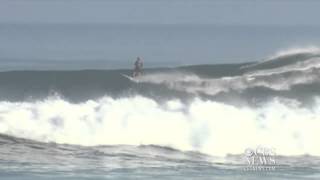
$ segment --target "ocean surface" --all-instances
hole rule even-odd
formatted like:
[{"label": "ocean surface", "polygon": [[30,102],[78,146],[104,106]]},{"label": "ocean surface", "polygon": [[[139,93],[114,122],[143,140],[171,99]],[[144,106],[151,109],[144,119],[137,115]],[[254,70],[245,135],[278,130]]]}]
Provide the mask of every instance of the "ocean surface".
[{"label": "ocean surface", "polygon": [[[318,142],[320,122],[320,49],[315,47],[294,48],[270,55],[273,50],[298,41],[302,44],[317,40],[318,28],[308,28],[280,27],[280,31],[263,27],[249,28],[245,27],[231,28],[211,26],[188,28],[184,26],[171,26],[164,29],[155,25],[144,27],[118,25],[110,27],[88,27],[77,25],[64,27],[48,25],[2,25],[0,31],[0,179],[118,179],[244,179],[274,179],[278,180],[293,179],[320,179],[320,146]],[[137,55],[142,55],[146,66],[143,76],[131,80],[122,75],[132,75],[132,62]]]},{"label": "ocean surface", "polygon": [[[121,75],[131,73],[130,69],[61,71],[12,71],[0,72],[0,171],[1,179],[220,179],[320,179],[320,147],[318,142],[320,122],[320,78],[320,51],[316,49],[305,49],[281,53],[261,62],[219,65],[199,65],[170,68],[150,68],[145,70],[144,75],[132,81]],[[245,149],[260,147],[273,148],[276,161],[272,170],[251,170],[246,158]]]}]

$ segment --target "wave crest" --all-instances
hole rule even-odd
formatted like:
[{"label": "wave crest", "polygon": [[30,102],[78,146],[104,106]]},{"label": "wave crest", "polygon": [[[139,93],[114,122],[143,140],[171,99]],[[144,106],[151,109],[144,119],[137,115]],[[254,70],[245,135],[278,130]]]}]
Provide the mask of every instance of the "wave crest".
[{"label": "wave crest", "polygon": [[319,135],[320,100],[312,110],[300,107],[298,102],[284,99],[274,99],[263,106],[254,108],[244,107],[236,107],[212,101],[204,101],[196,98],[188,104],[183,103],[178,100],[172,100],[161,104],[151,99],[139,96],[135,97],[115,99],[108,97],[77,104],[70,103],[60,98],[54,98],[31,103],[24,102],[18,103],[0,102],[0,133],[46,142],[51,142],[91,146],[100,145],[117,145],[121,144],[132,145],[149,144],[172,147],[177,149],[197,151],[213,155],[239,154],[249,147],[255,147],[259,145],[266,145],[276,148],[278,154],[287,155],[297,155],[301,154],[320,155],[320,146],[314,141]]}]

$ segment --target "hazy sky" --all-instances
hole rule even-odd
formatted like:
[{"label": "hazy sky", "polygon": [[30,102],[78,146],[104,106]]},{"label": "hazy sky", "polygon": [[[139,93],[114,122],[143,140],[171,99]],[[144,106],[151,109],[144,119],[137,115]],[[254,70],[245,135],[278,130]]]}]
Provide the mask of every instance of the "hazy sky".
[{"label": "hazy sky", "polygon": [[280,50],[296,47],[320,46],[320,0],[168,0],[0,0],[0,67],[4,67],[2,62],[8,61],[12,64],[11,59],[24,60],[22,62],[54,60],[96,60],[126,62],[127,66],[131,66],[131,61],[138,55],[147,60],[149,65],[156,62],[164,64],[227,63],[261,60]]},{"label": "hazy sky", "polygon": [[156,23],[173,24],[177,23],[228,24],[253,24],[300,25],[320,25],[319,16],[320,18],[320,1],[314,0],[218,0],[0,0],[0,22],[13,23],[115,23]]}]

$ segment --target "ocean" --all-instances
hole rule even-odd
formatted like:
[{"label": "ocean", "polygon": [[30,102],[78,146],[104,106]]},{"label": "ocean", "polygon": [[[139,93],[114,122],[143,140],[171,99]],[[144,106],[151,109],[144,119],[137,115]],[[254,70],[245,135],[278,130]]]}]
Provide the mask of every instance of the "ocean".
[{"label": "ocean", "polygon": [[[296,36],[304,32],[303,27],[286,33],[291,27],[283,29],[278,33],[273,29],[258,28],[254,30],[241,27],[237,29],[208,27],[204,29],[194,28],[181,32],[185,27],[170,27],[164,30],[154,25],[150,27],[126,27],[111,29],[104,26],[100,29],[78,26],[64,28],[50,25],[37,26],[25,25],[2,25],[0,31],[1,42],[0,103],[0,179],[166,179],[320,179],[320,146],[318,142],[320,122],[320,49],[316,47],[296,48],[272,54],[270,51],[303,38],[307,43],[317,32],[313,29],[303,36]],[[132,75],[132,66],[134,58],[139,55],[143,56],[146,67],[142,76],[132,81],[122,75]],[[257,47],[258,40],[253,38],[244,43],[249,35],[256,36],[266,42]]]}]

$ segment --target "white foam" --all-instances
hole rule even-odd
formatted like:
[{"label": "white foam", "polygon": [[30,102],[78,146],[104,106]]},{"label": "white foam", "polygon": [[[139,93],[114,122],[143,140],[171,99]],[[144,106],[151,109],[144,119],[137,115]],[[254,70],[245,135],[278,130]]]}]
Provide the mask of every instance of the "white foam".
[{"label": "white foam", "polygon": [[[267,63],[271,61],[275,61],[284,60],[279,58],[282,58],[295,55],[304,54],[316,55],[320,55],[320,48],[319,48],[315,46],[308,46],[306,47],[294,47],[283,50],[281,50],[272,55],[268,57],[264,60],[253,64],[242,66],[241,69],[251,68],[259,65]],[[271,69],[273,69],[272,67]]]},{"label": "white foam", "polygon": [[163,74],[159,73],[147,75],[144,76],[138,81],[157,84],[161,84],[171,89],[196,94],[202,93],[210,95],[215,95],[221,92],[227,92],[231,90],[238,91],[240,92],[249,88],[260,87],[264,87],[269,88],[275,90],[290,90],[292,86],[300,84],[307,84],[316,83],[320,82],[319,75],[320,77],[320,67],[319,58],[313,58],[309,60],[311,61],[274,69],[270,70],[264,70],[256,71],[237,76],[232,77],[212,78],[202,78],[196,75],[188,73],[169,73]]},{"label": "white foam", "polygon": [[320,155],[320,145],[315,139],[320,136],[320,100],[312,110],[299,107],[296,101],[276,99],[267,103],[261,108],[236,107],[212,101],[204,101],[196,99],[188,105],[184,104],[177,100],[172,100],[162,105],[153,100],[139,96],[117,99],[105,97],[95,101],[91,100],[83,103],[73,104],[59,98],[48,99],[44,101],[15,103],[9,102],[0,102],[0,133],[47,142],[75,144],[91,146],[96,145],[106,145],[125,144],[129,145],[152,144],[164,146],[170,146],[182,150],[194,150],[213,155],[240,154],[247,148],[262,145],[275,148],[277,154],[288,155],[298,155],[303,154]]},{"label": "white foam", "polygon": [[272,60],[287,56],[299,54],[320,54],[320,48],[315,46],[307,46],[305,47],[294,47],[283,50],[281,50],[276,53],[268,58],[268,60]]},{"label": "white foam", "polygon": [[[242,75],[230,77],[214,78],[203,78],[189,72],[181,72],[159,73],[147,74],[139,78],[139,82],[143,82],[157,84],[162,84],[171,89],[195,94],[202,93],[210,95],[215,95],[221,92],[227,92],[233,90],[238,91],[242,91],[249,88],[264,87],[276,90],[290,90],[292,86],[300,84],[320,83],[319,75],[320,75],[320,57],[311,57],[300,61],[295,61],[284,66],[274,67],[269,69],[255,70],[254,69]],[[320,54],[320,48],[313,46],[300,48],[298,47],[280,51],[271,56],[267,60],[249,66],[253,67],[269,61],[281,61],[280,57],[301,54],[314,54],[312,55]]]}]

